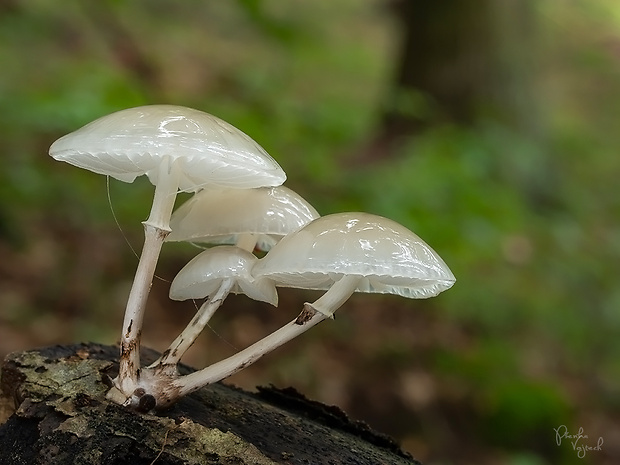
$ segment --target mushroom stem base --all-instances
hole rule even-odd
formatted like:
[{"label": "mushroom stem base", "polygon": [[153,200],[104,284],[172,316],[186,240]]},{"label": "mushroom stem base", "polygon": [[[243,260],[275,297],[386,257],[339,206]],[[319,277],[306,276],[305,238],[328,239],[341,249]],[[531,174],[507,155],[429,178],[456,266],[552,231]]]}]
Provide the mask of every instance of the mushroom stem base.
[{"label": "mushroom stem base", "polygon": [[141,331],[146,304],[157,262],[165,237],[170,232],[145,224],[145,241],[128,301],[124,319],[121,340],[119,377],[116,383],[121,392],[129,395],[136,387],[138,380],[138,374],[140,367],[140,347]]}]

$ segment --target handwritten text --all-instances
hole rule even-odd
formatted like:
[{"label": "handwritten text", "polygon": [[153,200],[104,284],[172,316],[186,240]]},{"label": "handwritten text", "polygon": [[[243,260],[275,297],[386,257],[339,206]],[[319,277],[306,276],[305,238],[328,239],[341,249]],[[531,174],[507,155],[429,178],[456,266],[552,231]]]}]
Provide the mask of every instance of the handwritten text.
[{"label": "handwritten text", "polygon": [[590,444],[585,444],[589,439],[588,435],[584,433],[583,427],[580,427],[576,434],[569,433],[568,429],[564,424],[559,427],[554,429],[555,433],[556,444],[560,446],[565,438],[571,443],[573,450],[576,450],[578,458],[584,458],[587,452],[594,451],[602,451],[602,446],[604,441],[602,437],[599,437],[595,446]]}]

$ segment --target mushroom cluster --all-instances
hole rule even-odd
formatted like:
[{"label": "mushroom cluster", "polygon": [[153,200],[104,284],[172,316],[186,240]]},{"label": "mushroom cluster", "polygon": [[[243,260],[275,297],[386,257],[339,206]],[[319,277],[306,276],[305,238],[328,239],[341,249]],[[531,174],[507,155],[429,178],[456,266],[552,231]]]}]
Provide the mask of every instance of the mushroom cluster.
[{"label": "mushroom cluster", "polygon": [[[312,206],[297,194],[283,185],[286,175],[279,165],[250,137],[217,117],[194,109],[170,105],[151,105],[123,110],[103,117],[57,140],[49,150],[53,158],[126,182],[133,182],[137,176],[146,175],[155,187],[154,198],[149,217],[144,223],[145,240],[126,306],[120,341],[119,372],[106,396],[113,401],[142,412],[165,409],[187,394],[229,376],[334,314],[354,292],[395,294],[410,298],[429,298],[453,286],[455,278],[445,263],[423,240],[403,226],[391,220],[366,213],[344,213],[320,216]],[[277,287],[293,287],[326,291],[317,301],[305,304],[300,314],[285,326],[232,356],[193,373],[181,376],[177,369],[181,357],[193,343],[229,293],[242,293],[250,298],[278,306]],[[147,300],[161,248],[166,241],[185,241],[201,244],[204,249],[181,270],[171,283],[170,298],[175,300],[206,299],[188,325],[153,364],[142,367],[140,359],[140,339]],[[193,196],[173,212],[177,192],[192,192]]]}]

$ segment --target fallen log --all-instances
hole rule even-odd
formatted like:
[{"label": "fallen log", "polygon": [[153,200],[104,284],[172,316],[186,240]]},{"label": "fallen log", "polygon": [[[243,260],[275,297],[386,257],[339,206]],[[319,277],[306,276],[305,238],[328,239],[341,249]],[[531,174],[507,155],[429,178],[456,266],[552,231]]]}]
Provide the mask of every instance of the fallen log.
[{"label": "fallen log", "polygon": [[[260,387],[255,394],[221,383],[208,386],[184,398],[169,410],[157,415],[135,413],[107,400],[105,381],[116,376],[118,369],[118,347],[90,343],[65,346],[56,346],[11,354],[4,359],[0,381],[0,465],[35,464],[129,464],[136,465],[234,464],[238,465],[297,464],[415,465],[420,464],[388,437],[372,430],[363,423],[350,420],[340,409],[309,400],[291,388]],[[142,354],[145,362],[149,363],[158,357],[156,352],[143,349]],[[182,372],[191,373],[191,368],[181,367]]]}]

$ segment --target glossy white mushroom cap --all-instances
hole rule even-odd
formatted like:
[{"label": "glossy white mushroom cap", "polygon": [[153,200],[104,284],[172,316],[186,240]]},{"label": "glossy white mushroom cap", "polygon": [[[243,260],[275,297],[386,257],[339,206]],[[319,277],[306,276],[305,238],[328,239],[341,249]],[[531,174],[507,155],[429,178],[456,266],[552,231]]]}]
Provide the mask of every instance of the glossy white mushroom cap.
[{"label": "glossy white mushroom cap", "polygon": [[234,246],[218,246],[202,252],[189,262],[177,275],[172,282],[169,297],[174,300],[199,299],[211,295],[217,291],[224,280],[232,278],[235,282],[230,291],[237,294],[242,293],[255,300],[267,302],[275,306],[278,300],[275,284],[271,280],[264,278],[254,278],[251,274],[251,270],[258,260],[252,253]]},{"label": "glossy white mushroom cap", "polygon": [[236,243],[240,235],[251,234],[257,235],[257,247],[261,250],[268,250],[285,235],[297,230],[320,216],[318,212],[298,194],[284,186],[249,189],[207,189],[197,193],[174,212],[170,223],[172,231],[166,240],[171,241],[184,241],[218,243]]},{"label": "glossy white mushroom cap", "polygon": [[278,164],[249,136],[222,120],[207,113],[186,107],[170,105],[151,105],[122,110],[98,119],[54,142],[50,148],[50,155],[54,158],[97,173],[110,176],[125,182],[133,182],[137,176],[146,174],[153,184],[157,184],[158,168],[162,159],[168,156],[180,172],[179,189],[185,191],[196,191],[208,184],[227,187],[242,188],[281,185],[287,177]]},{"label": "glossy white mushroom cap", "polygon": [[275,281],[277,286],[327,290],[344,276],[356,276],[360,278],[355,290],[359,292],[396,294],[411,298],[426,298],[434,296],[451,287],[455,281],[455,277],[437,253],[415,234],[403,226],[389,219],[366,213],[339,213],[318,218],[296,232],[286,236],[277,244],[253,267],[253,275],[258,278],[266,277]]}]

